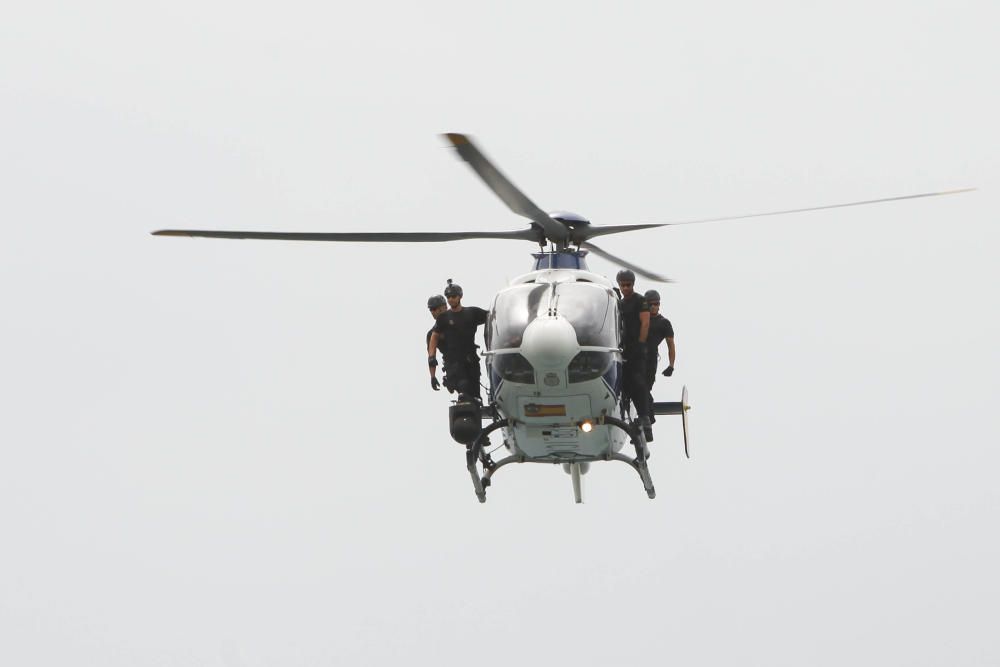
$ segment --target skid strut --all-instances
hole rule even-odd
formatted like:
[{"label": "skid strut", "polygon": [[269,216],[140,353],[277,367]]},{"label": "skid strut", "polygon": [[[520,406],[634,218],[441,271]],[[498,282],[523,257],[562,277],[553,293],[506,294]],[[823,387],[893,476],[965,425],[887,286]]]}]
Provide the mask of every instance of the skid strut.
[{"label": "skid strut", "polygon": [[647,494],[650,499],[655,498],[655,489],[650,476],[647,460],[649,452],[643,432],[637,423],[629,424],[619,419],[608,416],[602,416],[597,420],[597,424],[605,424],[616,427],[624,431],[629,437],[636,450],[636,458],[632,459],[620,453],[614,453],[610,455],[609,459],[623,462],[634,468],[639,475]]},{"label": "skid strut", "polygon": [[[521,454],[513,454],[494,462],[489,454],[482,451],[490,433],[506,426],[514,427],[514,420],[496,420],[482,430],[471,445],[467,446],[466,457],[467,468],[477,497],[481,503],[486,503],[486,488],[491,485],[491,478],[498,469],[512,463],[522,463],[530,460]],[[642,429],[637,422],[629,422],[607,415],[602,415],[594,420],[596,424],[616,427],[625,432],[635,449],[635,459],[617,452],[593,460],[613,460],[620,461],[632,467],[637,473],[649,498],[654,499],[656,494],[647,462],[649,451]],[[687,443],[686,413],[690,408],[687,403],[686,388],[680,404],[658,404],[657,414],[680,414],[685,420],[685,450]],[[577,466],[573,480],[574,484],[574,496],[580,503],[579,475],[581,471]],[[545,461],[531,458],[532,462],[558,463],[558,460]],[[580,462],[572,462],[570,470],[572,476],[574,471],[572,467]],[[478,464],[482,464],[483,474],[479,472]]]},{"label": "skid strut", "polygon": [[[488,441],[488,435],[494,431],[507,425],[508,421],[495,421],[481,431],[472,445],[468,447],[466,454],[467,462],[467,467],[473,483],[477,497],[481,503],[486,503],[486,493],[485,488],[490,485],[489,479],[493,470],[511,461],[504,459],[499,463],[494,463],[489,455],[483,453],[483,444]],[[480,477],[476,462],[481,462],[486,473],[484,477]]]}]

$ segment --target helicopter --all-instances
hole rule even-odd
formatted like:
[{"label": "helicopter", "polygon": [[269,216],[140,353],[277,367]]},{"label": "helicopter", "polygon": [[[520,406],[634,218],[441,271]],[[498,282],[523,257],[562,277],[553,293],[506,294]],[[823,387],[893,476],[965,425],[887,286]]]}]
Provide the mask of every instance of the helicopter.
[{"label": "helicopter", "polygon": [[[968,192],[974,187],[759,213],[671,222],[622,225],[595,225],[581,215],[565,211],[543,211],[493,164],[467,134],[449,133],[442,136],[474,172],[512,212],[530,221],[529,228],[511,231],[298,233],[169,229],[154,231],[153,235],[237,239],[422,243],[480,239],[524,240],[539,244],[531,271],[513,279],[492,299],[485,327],[485,362],[489,384],[486,402],[460,395],[449,408],[450,437],[466,447],[466,464],[477,499],[483,504],[496,471],[512,463],[558,464],[570,475],[575,503],[583,502],[582,478],[596,461],[620,461],[635,470],[649,499],[657,495],[649,470],[650,448],[631,399],[623,389],[622,319],[619,309],[620,291],[610,279],[589,270],[586,259],[590,252],[653,282],[669,283],[673,280],[615,255],[592,243],[596,237],[675,225],[707,223],[822,210]],[[688,412],[691,408],[687,388],[683,386],[679,402],[653,402],[652,414],[680,416],[685,454],[690,459]],[[489,436],[499,430],[507,456],[494,461]]]}]

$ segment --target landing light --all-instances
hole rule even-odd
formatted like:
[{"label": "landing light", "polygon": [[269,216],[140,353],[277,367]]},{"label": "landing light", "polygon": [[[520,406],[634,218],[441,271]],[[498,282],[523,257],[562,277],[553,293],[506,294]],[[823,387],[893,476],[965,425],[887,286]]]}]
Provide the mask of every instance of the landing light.
[{"label": "landing light", "polygon": [[579,423],[579,427],[584,433],[588,433],[592,431],[593,427],[593,423],[589,420],[585,420]]}]

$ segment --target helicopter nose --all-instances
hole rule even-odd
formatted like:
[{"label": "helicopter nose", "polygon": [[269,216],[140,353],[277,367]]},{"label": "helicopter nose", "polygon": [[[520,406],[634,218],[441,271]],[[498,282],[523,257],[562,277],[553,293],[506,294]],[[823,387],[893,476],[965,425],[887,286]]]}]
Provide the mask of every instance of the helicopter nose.
[{"label": "helicopter nose", "polygon": [[520,352],[536,369],[565,369],[579,350],[576,333],[571,323],[563,317],[540,317],[533,320],[525,330]]}]

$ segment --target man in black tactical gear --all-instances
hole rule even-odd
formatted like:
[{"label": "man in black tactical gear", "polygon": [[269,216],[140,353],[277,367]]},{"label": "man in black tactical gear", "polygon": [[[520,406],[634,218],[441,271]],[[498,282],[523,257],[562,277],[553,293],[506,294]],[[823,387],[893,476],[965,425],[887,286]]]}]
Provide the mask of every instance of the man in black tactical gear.
[{"label": "man in black tactical gear", "polygon": [[444,356],[445,386],[451,391],[458,392],[460,398],[474,399],[481,402],[480,389],[480,377],[481,371],[475,338],[476,328],[486,322],[488,314],[486,310],[472,306],[463,308],[461,301],[463,294],[462,288],[449,279],[444,293],[450,309],[438,316],[430,338],[428,350],[428,361],[433,384],[436,368],[436,352],[443,339],[447,344],[442,350]]},{"label": "man in black tactical gear", "polygon": [[[436,353],[431,355],[430,350],[430,342],[433,332],[433,326],[427,333],[425,344],[428,352],[428,359],[432,389],[436,391],[440,390],[440,383],[435,375],[435,369],[438,365]],[[447,310],[447,304],[445,298],[439,294],[428,298],[427,306],[433,319],[436,321],[437,317]],[[438,340],[438,349],[444,354],[446,342],[443,336]]]},{"label": "man in black tactical gear", "polygon": [[[655,382],[658,356],[658,349],[661,342],[666,341],[668,350],[668,365],[663,372],[664,377],[670,377],[673,373],[676,354],[674,339],[674,332],[670,321],[660,314],[660,294],[655,290],[648,290],[644,296],[650,310],[650,323],[647,341],[646,370],[645,379],[649,392]],[[655,416],[652,410],[653,399],[650,393],[650,422],[655,424]]]},{"label": "man in black tactical gear", "polygon": [[647,385],[645,368],[650,320],[649,308],[644,297],[634,291],[635,275],[631,270],[623,269],[615,276],[621,295],[619,307],[623,325],[623,337],[622,344],[624,357],[623,376],[624,389],[635,407],[647,442],[653,440],[649,416],[650,410],[650,399]]}]

